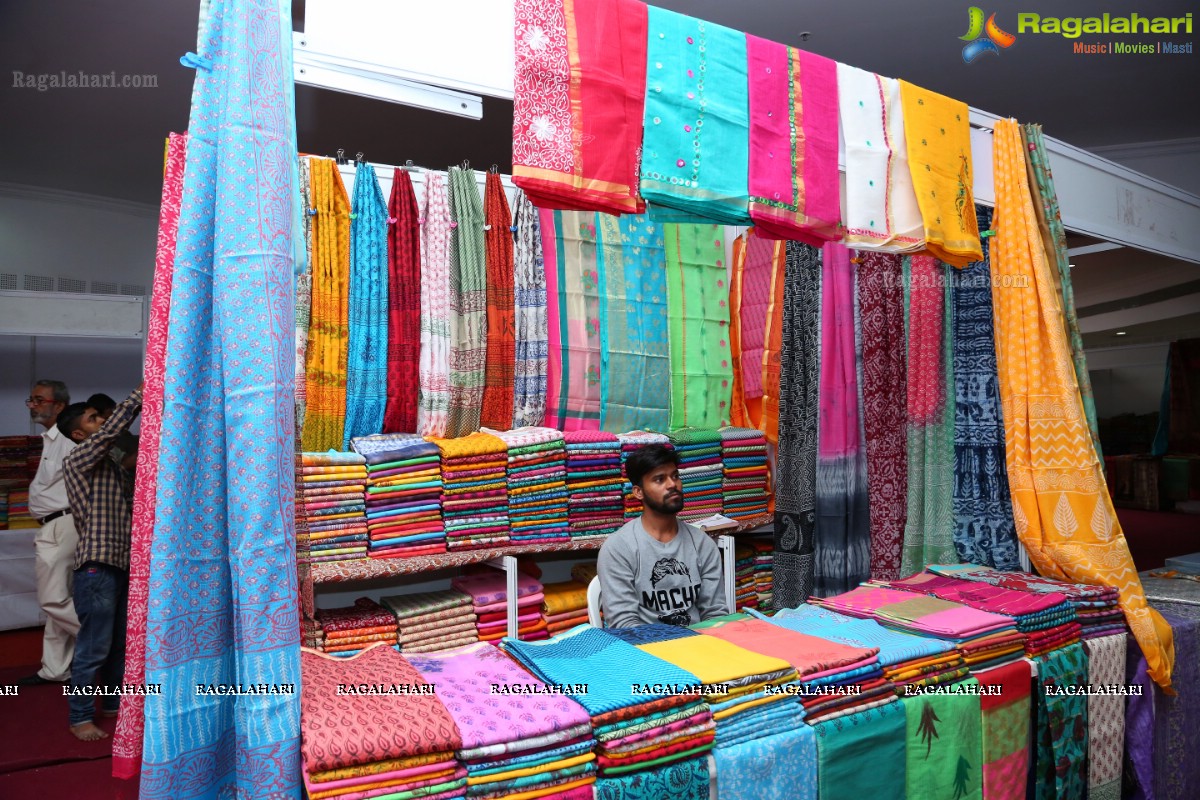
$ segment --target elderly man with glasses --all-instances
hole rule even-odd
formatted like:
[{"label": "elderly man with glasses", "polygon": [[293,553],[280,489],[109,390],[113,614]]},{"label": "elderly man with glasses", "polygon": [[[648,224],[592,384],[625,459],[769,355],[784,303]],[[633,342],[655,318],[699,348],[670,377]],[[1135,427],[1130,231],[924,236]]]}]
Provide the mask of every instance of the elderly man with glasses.
[{"label": "elderly man with glasses", "polygon": [[20,681],[24,685],[69,681],[79,623],[72,599],[72,569],[78,537],[70,511],[63,471],[63,461],[75,446],[71,438],[62,434],[57,427],[58,416],[70,402],[67,386],[60,380],[40,380],[34,385],[26,404],[29,409],[31,421],[44,427],[42,457],[35,477],[29,488],[29,511],[41,526],[35,540],[36,556],[35,563],[39,604],[47,617],[44,634],[41,666],[38,672]]}]

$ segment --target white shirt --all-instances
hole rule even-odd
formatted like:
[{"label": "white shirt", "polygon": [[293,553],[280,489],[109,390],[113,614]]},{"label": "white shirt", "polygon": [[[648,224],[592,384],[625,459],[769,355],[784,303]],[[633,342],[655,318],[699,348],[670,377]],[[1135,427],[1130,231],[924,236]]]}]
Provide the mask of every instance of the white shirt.
[{"label": "white shirt", "polygon": [[32,517],[38,519],[60,510],[68,510],[69,504],[63,473],[63,460],[75,445],[74,441],[61,433],[57,425],[53,425],[42,433],[43,449],[41,460],[36,475],[29,488],[28,508]]}]

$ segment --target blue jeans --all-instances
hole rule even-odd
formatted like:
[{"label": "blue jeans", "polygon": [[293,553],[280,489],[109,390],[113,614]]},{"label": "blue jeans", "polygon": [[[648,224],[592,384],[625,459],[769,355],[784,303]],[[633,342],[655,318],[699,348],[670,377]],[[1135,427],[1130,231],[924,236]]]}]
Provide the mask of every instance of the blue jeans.
[{"label": "blue jeans", "polygon": [[[109,565],[95,562],[88,562],[74,572],[74,603],[80,623],[71,670],[70,685],[73,691],[98,684],[118,687],[123,683],[125,654],[128,588],[128,572]],[[92,721],[95,711],[95,697],[72,694],[68,699],[70,724],[74,726]],[[119,696],[103,697],[102,706],[105,711],[116,711],[119,707]]]}]

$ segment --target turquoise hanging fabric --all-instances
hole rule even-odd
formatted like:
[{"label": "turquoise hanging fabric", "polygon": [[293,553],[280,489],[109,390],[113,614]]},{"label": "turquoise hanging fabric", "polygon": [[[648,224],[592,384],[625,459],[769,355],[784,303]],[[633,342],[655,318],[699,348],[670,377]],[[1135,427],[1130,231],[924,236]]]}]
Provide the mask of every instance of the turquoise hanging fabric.
[{"label": "turquoise hanging fabric", "polygon": [[387,394],[388,303],[387,207],[373,167],[364,163],[357,166],[351,199],[349,333],[345,426],[342,450],[349,451],[351,438],[382,433]]},{"label": "turquoise hanging fabric", "polygon": [[162,686],[162,696],[147,696],[140,796],[143,800],[212,800],[235,797],[299,798],[299,692],[255,695],[197,694],[197,687],[236,685],[298,686],[300,682],[293,483],[294,345],[294,246],[304,233],[296,224],[299,188],[295,123],[290,5],[276,0],[212,0],[202,37],[190,116],[188,148],[172,291],[157,479],[157,504],[150,562],[145,682]]}]

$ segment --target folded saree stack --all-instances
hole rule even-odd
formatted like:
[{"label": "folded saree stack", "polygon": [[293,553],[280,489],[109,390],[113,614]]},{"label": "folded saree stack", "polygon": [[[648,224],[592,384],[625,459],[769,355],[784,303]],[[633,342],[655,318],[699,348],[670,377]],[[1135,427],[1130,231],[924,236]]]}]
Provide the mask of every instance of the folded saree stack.
[{"label": "folded saree stack", "polygon": [[[498,641],[507,635],[506,575],[498,570],[454,577],[451,582],[451,587],[470,596],[477,616],[478,635],[481,641]],[[542,584],[535,578],[522,573],[517,576],[517,601],[519,636],[522,640],[530,641],[547,638],[547,624],[541,610],[544,595]]]},{"label": "folded saree stack", "polygon": [[509,517],[512,541],[539,543],[568,541],[563,433],[551,428],[539,427],[525,427],[502,432],[485,429],[485,432],[502,440],[507,446],[507,481]]},{"label": "folded saree stack", "polygon": [[687,522],[722,513],[723,503],[722,439],[719,431],[693,428],[685,428],[673,432],[670,436],[676,451],[680,457],[679,470],[682,482],[685,505],[679,517]]},{"label": "folded saree stack", "polygon": [[392,645],[397,643],[397,621],[391,611],[368,598],[364,597],[356,600],[353,606],[330,609],[317,609],[314,617],[320,625],[324,635],[323,652],[339,656],[352,656],[377,643]]},{"label": "folded saree stack", "polygon": [[397,637],[402,653],[424,653],[445,650],[478,642],[477,617],[471,595],[451,589],[443,591],[387,596],[381,598],[381,603],[395,615],[397,626]]},{"label": "folded saree stack", "polygon": [[589,714],[569,694],[550,694],[547,685],[521,668],[492,644],[479,643],[440,653],[409,656],[409,661],[429,683],[436,684],[438,699],[445,705],[463,741],[455,756],[467,773],[466,797],[482,800],[543,796],[591,798],[591,786],[596,780],[596,758]]},{"label": "folded saree stack", "polygon": [[572,538],[609,535],[624,524],[623,478],[621,468],[621,444],[615,434],[599,431],[572,431],[565,434],[567,457],[567,484],[569,495],[569,524]]},{"label": "folded saree stack", "polygon": [[355,800],[372,797],[462,798],[467,787],[467,772],[454,756],[463,746],[457,725],[431,686],[405,658],[390,647],[378,645],[350,659],[334,659],[309,650],[301,650],[301,749],[303,777],[310,800]]},{"label": "folded saree stack", "polygon": [[738,542],[735,549],[735,581],[736,585],[735,604],[735,611],[741,611],[746,608],[757,607],[759,603],[755,573],[755,552],[753,546],[747,542]]},{"label": "folded saree stack", "polygon": [[427,555],[446,552],[445,533],[441,510],[442,481],[440,450],[416,434],[379,434],[352,439],[351,447],[366,459],[367,483],[365,506],[370,539],[369,556],[377,558]]},{"label": "folded saree stack", "polygon": [[334,561],[367,557],[369,540],[364,498],[367,474],[364,458],[359,454],[330,451],[301,453],[297,479],[297,515],[303,514],[309,538],[309,557],[312,562]]},{"label": "folded saree stack", "polygon": [[722,445],[723,495],[723,515],[736,520],[742,520],[767,514],[769,502],[769,473],[767,463],[767,442],[764,434],[757,429],[730,427],[724,427],[719,430]]},{"label": "folded saree stack", "polygon": [[639,516],[643,509],[642,503],[632,494],[632,486],[628,479],[625,467],[629,455],[641,447],[650,444],[663,444],[671,447],[670,438],[664,434],[638,430],[617,435],[621,445],[621,456],[624,498],[624,515],[626,520]]},{"label": "folded saree stack", "polygon": [[772,608],[773,582],[773,562],[774,544],[772,535],[754,537],[749,541],[754,549],[754,570],[756,590],[758,597],[757,608],[765,610]]},{"label": "folded saree stack", "polygon": [[543,590],[542,612],[547,622],[547,633],[552,636],[581,624],[588,622],[587,593],[587,584],[574,580],[545,584]]},{"label": "folded saree stack", "polygon": [[510,541],[507,492],[507,446],[504,441],[490,434],[476,432],[460,438],[448,439],[435,438],[430,440],[440,450],[442,458],[443,499],[442,504],[448,550],[470,549],[504,544]]}]

